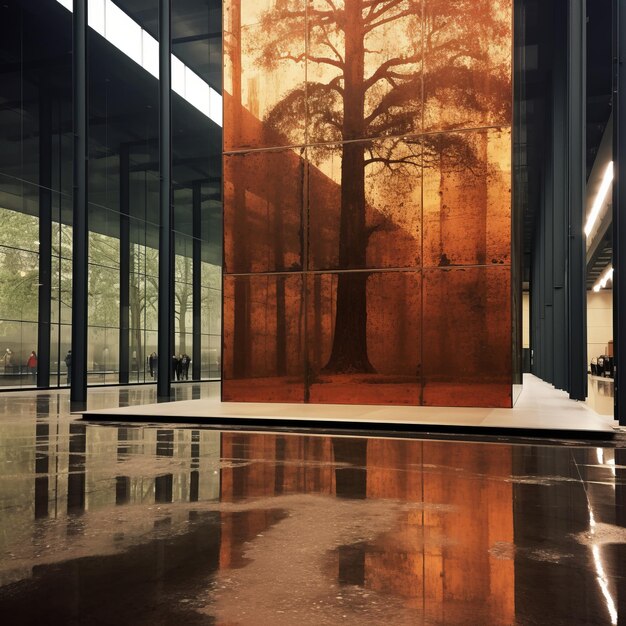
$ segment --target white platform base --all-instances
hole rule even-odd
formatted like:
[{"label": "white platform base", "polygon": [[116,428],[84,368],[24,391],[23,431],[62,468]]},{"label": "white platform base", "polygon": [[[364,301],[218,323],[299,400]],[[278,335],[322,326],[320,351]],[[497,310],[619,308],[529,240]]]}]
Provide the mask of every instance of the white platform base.
[{"label": "white platform base", "polygon": [[405,426],[475,428],[551,430],[609,433],[614,432],[616,424],[611,417],[599,415],[584,403],[569,400],[566,393],[556,390],[550,385],[530,375],[525,375],[523,390],[513,409],[398,407],[354,405],[272,404],[256,403],[222,403],[219,398],[219,385],[215,385],[215,397],[200,399],[84,412],[85,417],[105,417],[122,421],[126,418],[148,420],[186,419],[193,423],[207,421],[222,423],[254,421],[261,420],[302,422],[340,422],[362,428],[375,424],[401,425]]}]

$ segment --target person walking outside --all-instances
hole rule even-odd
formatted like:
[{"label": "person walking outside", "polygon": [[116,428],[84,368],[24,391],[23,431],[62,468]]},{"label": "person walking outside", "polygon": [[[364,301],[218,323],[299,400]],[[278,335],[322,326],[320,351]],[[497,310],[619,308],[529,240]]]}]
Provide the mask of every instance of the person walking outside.
[{"label": "person walking outside", "polygon": [[69,350],[68,351],[65,358],[65,362],[67,369],[67,384],[70,384],[71,380],[72,357],[72,352],[73,351]]},{"label": "person walking outside", "polygon": [[184,380],[188,380],[189,367],[191,362],[191,360],[189,356],[185,353],[182,356],[181,360],[182,370],[182,376]]},{"label": "person walking outside", "polygon": [[31,351],[31,352],[26,364],[28,371],[32,376],[34,381],[36,381],[38,362],[37,356],[35,351]]}]

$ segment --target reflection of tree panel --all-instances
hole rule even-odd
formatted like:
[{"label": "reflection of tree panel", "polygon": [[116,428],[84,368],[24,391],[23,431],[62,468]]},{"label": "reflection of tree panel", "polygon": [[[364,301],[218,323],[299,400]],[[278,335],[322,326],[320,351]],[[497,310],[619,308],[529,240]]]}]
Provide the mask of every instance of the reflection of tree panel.
[{"label": "reflection of tree panel", "polygon": [[426,442],[424,446],[423,458],[425,466],[432,469],[424,473],[424,501],[435,504],[444,502],[450,507],[447,511],[434,509],[424,511],[425,574],[433,586],[426,586],[426,612],[432,619],[446,623],[464,623],[468,614],[475,615],[480,623],[510,624],[515,622],[514,590],[515,585],[513,560],[491,557],[489,549],[500,543],[508,545],[513,541],[513,516],[512,485],[509,480],[512,470],[512,447],[473,445],[454,449],[454,468],[450,470],[450,446],[440,442]]},{"label": "reflection of tree panel", "polygon": [[249,497],[262,497],[280,494],[307,493],[333,494],[335,482],[332,444],[330,439],[313,437],[288,437],[262,434],[256,435],[241,435],[230,433],[222,433],[222,458],[230,463],[221,469],[221,500],[226,502]]},{"label": "reflection of tree panel", "polygon": [[[311,402],[370,404],[399,404],[418,405],[420,400],[420,352],[421,274],[417,272],[393,272],[352,273],[312,275],[308,277],[307,320],[308,374],[309,398]],[[355,332],[356,322],[353,315],[338,318],[337,303],[340,276],[347,283],[365,280],[366,312],[366,326],[364,335]],[[347,367],[341,372],[329,366],[334,360],[348,363],[358,353],[365,353],[372,369],[368,372]],[[336,333],[342,333],[342,339],[338,341]]]},{"label": "reflection of tree panel", "polygon": [[424,404],[439,406],[478,406],[511,407],[511,332],[510,269],[506,267],[477,267],[475,268],[426,270],[424,276],[424,318],[423,322],[424,386]]},{"label": "reflection of tree panel", "polygon": [[[224,354],[222,396],[223,400],[274,402],[302,402],[304,398],[303,313],[302,274],[290,275],[226,276],[224,282]],[[251,321],[249,336],[242,338],[235,322],[237,308],[245,310]],[[237,291],[237,284],[245,286],[245,290]],[[245,360],[245,367],[241,365],[240,360]]]},{"label": "reflection of tree panel", "polygon": [[[423,610],[426,623],[466,624],[470,615],[472,623],[491,624],[510,624],[515,622],[514,590],[515,584],[513,560],[491,557],[489,549],[499,543],[510,544],[513,540],[512,484],[508,481],[512,470],[512,447],[500,446],[496,449],[481,445],[453,447],[446,443],[411,441],[372,441],[367,448],[367,498],[385,498],[424,503],[424,509],[409,510],[399,515],[397,525],[370,545],[365,545],[365,587],[404,598],[409,606]],[[454,464],[449,458],[454,453]]]}]

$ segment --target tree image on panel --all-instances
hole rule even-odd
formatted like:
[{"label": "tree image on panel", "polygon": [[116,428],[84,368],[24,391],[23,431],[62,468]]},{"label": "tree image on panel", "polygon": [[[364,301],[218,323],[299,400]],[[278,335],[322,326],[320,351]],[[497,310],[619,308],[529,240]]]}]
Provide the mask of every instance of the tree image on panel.
[{"label": "tree image on panel", "polygon": [[[308,6],[297,0],[276,0],[257,22],[253,49],[242,52],[255,58],[256,66],[266,72],[306,62],[307,80],[291,89],[267,110],[263,123],[273,131],[297,143],[303,120],[307,119],[307,138],[309,161],[322,169],[332,147],[340,146],[341,160],[338,250],[338,268],[367,269],[368,243],[383,221],[368,218],[367,180],[375,170],[377,176],[389,176],[390,188],[419,184],[424,168],[446,167],[462,171],[479,166],[475,146],[460,133],[433,134],[428,132],[493,125],[493,121],[510,119],[510,2],[486,0],[309,0]],[[368,355],[367,328],[367,271],[337,275],[332,351],[323,371],[330,374],[375,372]],[[381,212],[393,221],[402,210],[390,200]],[[302,53],[302,37],[306,29],[308,42]]]}]

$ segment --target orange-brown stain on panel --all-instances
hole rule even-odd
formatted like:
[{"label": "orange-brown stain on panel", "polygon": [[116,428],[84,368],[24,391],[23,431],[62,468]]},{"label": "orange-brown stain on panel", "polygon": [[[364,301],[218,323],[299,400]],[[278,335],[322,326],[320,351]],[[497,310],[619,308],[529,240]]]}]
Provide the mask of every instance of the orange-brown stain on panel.
[{"label": "orange-brown stain on panel", "polygon": [[272,272],[302,270],[302,230],[304,161],[301,154],[291,150],[281,151],[268,151],[232,154],[224,156],[224,265],[226,273]]},{"label": "orange-brown stain on panel", "polygon": [[[420,321],[421,273],[415,272],[357,272],[309,275],[307,282],[307,323],[308,397],[311,402],[330,403],[397,404],[418,405],[420,393]],[[361,298],[365,298],[365,317],[361,315]]]},{"label": "orange-brown stain on panel", "polygon": [[303,294],[302,275],[260,275],[224,276],[224,354],[222,388],[223,400],[291,402],[302,402],[304,394]]},{"label": "orange-brown stain on panel", "polygon": [[425,406],[477,406],[510,407],[512,400],[511,390],[510,271],[508,267],[493,266],[489,267],[441,268],[424,270],[423,349],[424,358],[423,369],[424,382],[423,399]]}]

